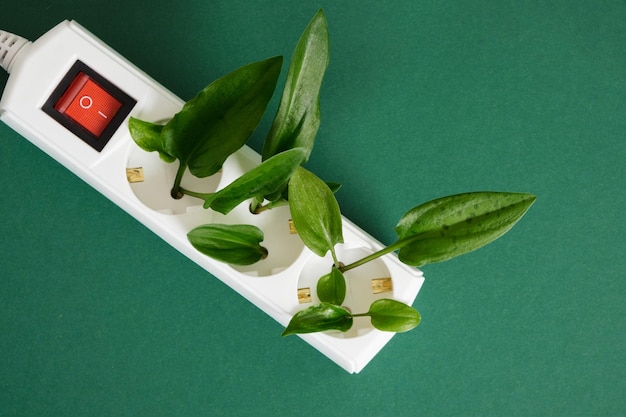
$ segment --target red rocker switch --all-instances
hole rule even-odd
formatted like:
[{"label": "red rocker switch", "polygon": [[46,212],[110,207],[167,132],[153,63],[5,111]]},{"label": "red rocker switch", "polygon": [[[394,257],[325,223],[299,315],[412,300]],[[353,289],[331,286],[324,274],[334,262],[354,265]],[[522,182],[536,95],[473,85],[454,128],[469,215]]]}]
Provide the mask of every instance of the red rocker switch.
[{"label": "red rocker switch", "polygon": [[101,151],[109,140],[121,125],[136,103],[135,100],[105,78],[80,61],[76,61],[60,82],[41,109],[85,142],[98,151]]},{"label": "red rocker switch", "polygon": [[122,104],[96,83],[86,74],[81,72],[74,80],[66,92],[56,104],[54,107],[58,112],[69,117],[97,137],[99,137],[120,108]]}]

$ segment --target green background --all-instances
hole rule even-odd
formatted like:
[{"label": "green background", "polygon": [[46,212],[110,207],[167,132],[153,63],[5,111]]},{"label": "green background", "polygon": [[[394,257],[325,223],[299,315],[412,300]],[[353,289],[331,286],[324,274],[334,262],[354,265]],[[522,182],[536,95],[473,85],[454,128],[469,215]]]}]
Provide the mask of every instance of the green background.
[{"label": "green background", "polygon": [[[394,240],[393,225],[406,210],[432,198],[465,191],[490,190],[530,192],[539,196],[535,205],[509,234],[486,248],[445,263],[424,267],[426,281],[414,305],[423,314],[422,324],[412,332],[396,336],[359,375],[350,375],[296,337],[282,339],[279,325],[218,280],[213,278],[5,125],[0,126],[0,416],[266,416],[289,415],[369,416],[626,416],[625,252],[626,108],[626,2],[621,0],[489,1],[263,1],[24,0],[3,1],[0,28],[34,39],[65,18],[75,19],[185,100],[212,80],[244,64],[278,54],[289,57],[302,30],[319,7],[326,11],[331,38],[331,61],[322,92],[322,124],[309,168],[325,179],[345,184],[338,197],[344,215],[387,244]],[[276,98],[250,145],[258,151],[277,105]]]}]

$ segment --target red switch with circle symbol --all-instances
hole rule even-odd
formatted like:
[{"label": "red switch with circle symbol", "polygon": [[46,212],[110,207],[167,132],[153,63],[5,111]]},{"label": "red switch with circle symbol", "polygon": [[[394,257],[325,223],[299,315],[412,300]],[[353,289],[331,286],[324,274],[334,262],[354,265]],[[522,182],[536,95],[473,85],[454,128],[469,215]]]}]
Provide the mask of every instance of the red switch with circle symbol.
[{"label": "red switch with circle symbol", "polygon": [[58,112],[70,118],[97,137],[99,137],[123,104],[115,98],[99,85],[87,74],[80,72],[72,82],[66,92],[59,100],[54,107]]},{"label": "red switch with circle symbol", "polygon": [[108,142],[117,133],[135,105],[137,101],[119,87],[78,59],[62,78],[57,86],[40,109],[98,152],[102,151]]}]

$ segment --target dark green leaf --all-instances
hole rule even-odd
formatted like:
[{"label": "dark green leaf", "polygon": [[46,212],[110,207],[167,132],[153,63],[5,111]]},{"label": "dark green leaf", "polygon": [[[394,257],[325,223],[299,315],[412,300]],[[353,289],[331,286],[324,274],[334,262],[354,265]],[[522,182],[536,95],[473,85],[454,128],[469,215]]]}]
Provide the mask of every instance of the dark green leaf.
[{"label": "dark green leaf", "polygon": [[351,313],[347,310],[341,307],[327,303],[320,303],[322,304],[312,306],[299,312],[293,316],[289,324],[282,334],[284,336],[300,333],[310,333],[328,330],[339,330],[345,332],[351,328],[353,321]]},{"label": "dark green leaf", "polygon": [[299,166],[292,176],[289,183],[289,204],[294,225],[301,239],[306,246],[319,256],[324,256],[329,250],[334,251],[335,244],[343,242],[342,227],[342,218],[338,204],[330,188],[320,179],[312,173]]},{"label": "dark green leaf", "polygon": [[275,202],[283,200],[286,201],[288,197],[287,190],[287,184],[285,183],[274,192],[269,194],[265,195],[265,199],[272,202]]},{"label": "dark green leaf", "polygon": [[164,125],[155,124],[131,117],[129,120],[129,130],[132,138],[139,147],[148,152],[157,151],[161,159],[169,163],[173,162],[177,159],[170,154],[166,153],[162,146],[160,139],[160,135]]},{"label": "dark green leaf", "polygon": [[421,319],[419,312],[410,306],[395,300],[389,299],[381,299],[373,302],[370,307],[368,313],[364,314],[370,316],[372,325],[379,330],[394,332],[404,332],[412,329],[420,323]]},{"label": "dark green leaf", "polygon": [[338,305],[342,304],[346,295],[346,281],[340,270],[333,266],[333,267],[330,273],[321,277],[318,281],[317,286],[317,294],[320,301]]},{"label": "dark green leaf", "polygon": [[326,183],[333,193],[336,193],[341,189],[342,185],[341,183],[333,182],[329,182],[327,181]]},{"label": "dark green leaf", "polygon": [[323,78],[329,59],[329,40],[326,19],[321,9],[313,18],[301,36],[292,56],[279,108],[265,142],[262,155],[264,160],[280,152],[296,147],[306,148],[305,162],[310,155],[320,123],[319,94]]},{"label": "dark green leaf", "polygon": [[262,197],[275,191],[284,184],[299,166],[304,156],[304,151],[298,147],[278,154],[262,163],[244,174],[223,189],[212,195],[205,201],[205,208],[209,207],[221,213],[226,214],[242,202],[248,199],[258,197]]},{"label": "dark green leaf", "polygon": [[[271,194],[266,195],[265,199],[278,205],[288,204],[288,184],[283,184],[277,191]],[[335,182],[325,182],[329,187],[333,193],[337,193],[342,186],[342,184]]]},{"label": "dark green leaf", "polygon": [[535,200],[535,196],[529,194],[497,192],[476,192],[445,197],[428,202],[412,209],[401,218],[395,229],[399,237],[398,245],[402,246],[399,252],[399,259],[406,264],[420,266],[429,263],[444,261],[477,249],[491,242],[506,233],[526,212]]},{"label": "dark green leaf", "polygon": [[218,172],[227,157],[244,145],[258,124],[274,91],[282,63],[282,57],[275,57],[267,60],[246,65],[213,82],[185,104],[182,110],[171,119],[165,126],[160,137],[162,151],[179,159],[184,166],[188,166],[191,173],[198,177],[205,177]]},{"label": "dark green leaf", "polygon": [[247,225],[207,224],[197,227],[189,232],[187,236],[190,243],[200,252],[210,257],[225,263],[239,265],[249,265],[267,257],[267,250],[259,244],[265,239],[263,233],[257,226]]}]

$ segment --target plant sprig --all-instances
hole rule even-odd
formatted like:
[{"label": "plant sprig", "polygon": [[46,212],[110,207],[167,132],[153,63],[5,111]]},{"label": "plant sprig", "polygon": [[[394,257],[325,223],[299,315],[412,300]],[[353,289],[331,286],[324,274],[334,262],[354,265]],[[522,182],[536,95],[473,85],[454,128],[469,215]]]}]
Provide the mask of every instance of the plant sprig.
[{"label": "plant sprig", "polygon": [[421,322],[421,317],[418,311],[407,305],[398,301],[390,299],[381,299],[373,302],[367,312],[355,314],[351,313],[347,308],[325,302],[307,308],[295,314],[281,336],[332,330],[345,332],[351,329],[354,317],[370,317],[372,326],[380,331],[399,332],[406,332],[416,327]]},{"label": "plant sprig", "polygon": [[338,263],[335,251],[335,245],[343,242],[342,219],[338,203],[328,185],[308,170],[301,167],[294,172],[290,179],[289,186],[289,205],[294,224],[300,238],[308,248],[320,257],[324,257],[329,250],[337,267]]},{"label": "plant sprig", "polygon": [[224,188],[214,193],[197,193],[181,188],[181,192],[204,200],[204,208],[210,208],[223,214],[227,214],[238,205],[244,201],[256,198],[261,198],[265,195],[275,191],[290,178],[292,174],[302,163],[305,153],[301,148],[295,148],[280,153],[263,162],[238,178]]},{"label": "plant sprig", "polygon": [[292,55],[280,104],[272,125],[265,140],[262,155],[263,161],[278,153],[297,147],[304,149],[306,153],[304,163],[308,160],[313,148],[315,138],[320,125],[320,92],[322,83],[329,61],[329,38],[327,24],[324,12],[319,10],[304,31],[299,40]]},{"label": "plant sprig", "polygon": [[[532,194],[500,192],[474,192],[443,197],[414,207],[401,217],[394,229],[398,237],[397,242],[345,266],[337,256],[336,246],[343,243],[342,214],[333,193],[341,186],[335,183],[326,183],[302,166],[309,159],[320,124],[320,90],[329,61],[329,38],[325,15],[321,9],[315,15],[300,37],[293,52],[279,106],[263,146],[262,163],[220,190],[212,193],[201,193],[180,187],[185,171],[201,178],[216,174],[230,155],[243,146],[259,123],[275,90],[282,65],[282,57],[276,57],[246,65],[213,82],[185,104],[179,113],[164,125],[132,118],[129,122],[130,133],[137,145],[148,152],[156,151],[165,163],[180,162],[170,193],[173,198],[181,198],[184,194],[204,200],[204,207],[226,214],[248,200],[254,214],[288,203],[294,224],[303,243],[315,254],[323,258],[330,251],[333,261],[328,273],[321,275],[316,287],[320,303],[304,309],[293,316],[283,335],[331,330],[348,331],[357,317],[369,317],[373,327],[382,331],[402,332],[414,328],[421,320],[420,314],[412,307],[396,300],[380,299],[373,302],[367,312],[353,313],[344,304],[348,287],[344,273],[390,253],[397,252],[399,260],[407,265],[418,266],[445,261],[475,250],[498,239],[519,221],[536,199]],[[263,230],[251,225],[207,224],[195,228],[188,233],[188,240],[199,251],[222,262],[237,265],[252,265],[268,256],[267,249],[260,245],[264,238]]]},{"label": "plant sprig", "polygon": [[[535,200],[535,196],[522,193],[488,192],[477,192],[454,195],[437,199],[420,205],[408,211],[399,221],[395,228],[399,238],[395,243],[348,265],[340,264],[335,255],[334,247],[339,241],[329,238],[329,223],[340,229],[342,217],[333,193],[323,189],[326,185],[312,173],[296,172],[291,180],[289,198],[294,224],[306,246],[321,257],[329,251],[333,254],[334,264],[329,274],[322,276],[317,285],[317,294],[325,308],[310,307],[295,315],[289,325],[285,335],[311,331],[317,316],[321,330],[330,330],[335,322],[338,330],[347,331],[350,327],[345,320],[335,320],[337,315],[356,317],[347,310],[329,309],[328,305],[340,306],[345,299],[346,285],[343,273],[392,252],[399,251],[399,260],[406,264],[416,266],[448,260],[475,250],[497,239],[509,230],[527,211]],[[380,299],[372,304],[374,315],[394,317],[393,321],[384,321],[379,327],[372,315],[372,325],[380,330],[397,331],[414,327],[419,323],[417,311],[409,313],[410,306],[400,307],[395,303],[378,303]]]},{"label": "plant sprig", "polygon": [[179,166],[171,192],[172,198],[182,198],[180,184],[187,167],[192,175],[203,178],[214,174],[220,170],[226,158],[245,144],[260,121],[274,92],[282,64],[282,57],[279,56],[244,66],[211,83],[183,106],[182,110],[163,126],[133,118],[129,119],[129,129],[134,140],[143,149],[150,152],[157,151],[162,159],[168,162],[179,161]]}]

